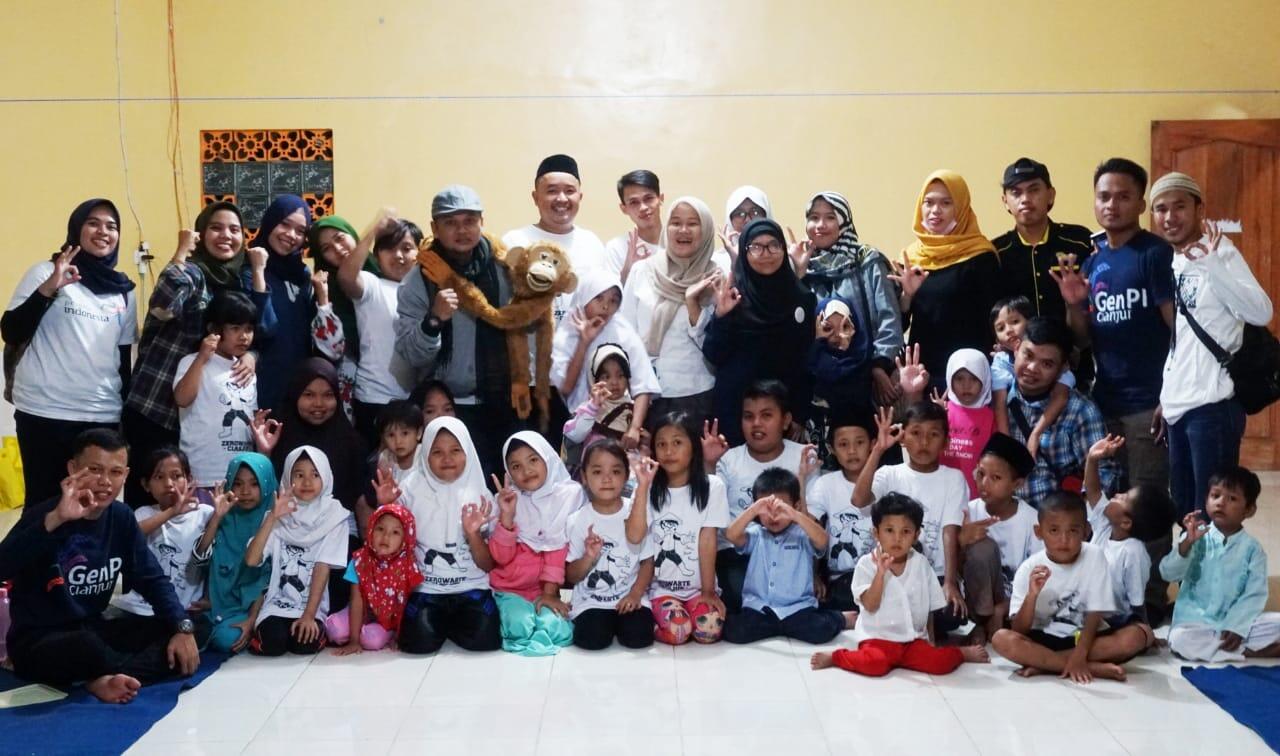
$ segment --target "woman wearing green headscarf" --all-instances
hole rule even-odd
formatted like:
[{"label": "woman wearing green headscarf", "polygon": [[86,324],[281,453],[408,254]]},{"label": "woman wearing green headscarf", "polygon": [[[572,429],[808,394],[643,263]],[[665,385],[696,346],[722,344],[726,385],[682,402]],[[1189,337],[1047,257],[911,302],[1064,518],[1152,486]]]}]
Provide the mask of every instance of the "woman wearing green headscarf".
[{"label": "woman wearing green headscarf", "polygon": [[245,564],[245,550],[273,504],[278,483],[270,459],[259,453],[243,453],[232,459],[228,467],[226,479],[226,495],[215,503],[215,514],[196,550],[197,559],[209,559],[208,595],[214,627],[208,644],[216,651],[238,652],[246,646],[250,638],[270,573],[269,564],[250,567]]},{"label": "woman wearing green headscarf", "polygon": [[[130,460],[144,460],[153,449],[179,445],[179,419],[172,388],[179,359],[196,351],[205,335],[204,313],[213,296],[220,291],[244,291],[259,311],[259,330],[269,295],[263,271],[268,260],[265,249],[246,249],[241,211],[233,203],[222,201],[205,206],[194,222],[194,230],[181,230],[175,254],[157,277],[148,304],[132,378],[122,417],[123,430],[130,445]],[[233,375],[242,385],[254,376],[256,360],[252,352],[241,358]],[[125,500],[133,503],[148,500],[133,476],[126,487]],[[242,282],[242,270],[247,266],[253,273],[247,287]]]},{"label": "woman wearing green headscarf", "polygon": [[399,283],[413,268],[423,233],[416,224],[396,217],[389,211],[382,211],[361,238],[347,222],[326,217],[317,224],[314,231],[316,264],[336,265],[336,282],[330,281],[331,298],[335,313],[343,317],[340,307],[345,302],[355,322],[354,329],[344,320],[349,346],[356,337],[360,343],[357,361],[348,346],[346,362],[356,362],[352,404],[354,425],[371,449],[379,448],[375,422],[378,414],[389,402],[406,399],[417,383],[417,374],[394,350],[394,339]]}]

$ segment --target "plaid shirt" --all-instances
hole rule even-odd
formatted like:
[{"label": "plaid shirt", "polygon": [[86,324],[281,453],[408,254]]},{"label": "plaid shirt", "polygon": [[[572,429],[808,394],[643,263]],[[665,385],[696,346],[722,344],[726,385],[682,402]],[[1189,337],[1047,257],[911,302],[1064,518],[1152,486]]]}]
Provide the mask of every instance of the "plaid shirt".
[{"label": "plaid shirt", "polygon": [[[177,364],[182,357],[197,351],[204,334],[205,311],[213,295],[206,284],[202,270],[192,262],[181,265],[167,265],[158,277],[150,299],[138,350],[138,357],[133,369],[127,406],[154,422],[175,431],[179,429],[178,411],[173,396],[173,386]],[[260,313],[264,311],[267,294],[247,291],[248,296]]]},{"label": "plaid shirt", "polygon": [[[1028,478],[1021,493],[1032,506],[1038,507],[1041,501],[1052,492],[1062,489],[1064,480],[1073,476],[1082,482],[1087,454],[1091,446],[1106,435],[1105,423],[1097,406],[1077,391],[1071,390],[1067,405],[1055,423],[1042,434],[1034,470]],[[1014,438],[1025,443],[1027,433],[1041,417],[1048,400],[1047,396],[1039,401],[1030,401],[1020,398],[1010,399],[1008,406],[1010,432]],[[1099,472],[1103,488],[1107,495],[1112,495],[1119,479],[1119,465],[1112,457],[1100,461]]]},{"label": "plaid shirt", "polygon": [[150,420],[174,431],[178,430],[178,412],[173,396],[173,383],[178,362],[183,356],[197,351],[203,334],[205,309],[212,298],[204,279],[203,272],[193,263],[188,262],[182,265],[167,265],[158,277],[149,301],[126,405]]}]

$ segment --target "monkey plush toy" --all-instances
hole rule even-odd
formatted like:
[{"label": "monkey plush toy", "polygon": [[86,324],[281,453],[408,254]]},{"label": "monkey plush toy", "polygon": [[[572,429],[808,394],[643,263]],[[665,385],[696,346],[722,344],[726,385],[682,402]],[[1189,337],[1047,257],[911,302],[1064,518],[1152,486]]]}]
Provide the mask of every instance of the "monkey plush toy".
[{"label": "monkey plush toy", "polygon": [[527,248],[517,247],[507,250],[497,239],[485,234],[496,260],[507,270],[512,290],[511,300],[501,308],[492,306],[478,287],[456,272],[432,248],[433,239],[428,237],[419,245],[418,262],[426,277],[439,287],[453,289],[457,294],[459,308],[505,332],[510,371],[512,406],[520,419],[526,419],[532,411],[530,392],[530,356],[527,337],[531,329],[535,335],[536,356],[534,393],[543,423],[549,418],[551,352],[554,327],[552,304],[557,295],[574,291],[578,283],[565,252],[555,244],[540,242]]}]

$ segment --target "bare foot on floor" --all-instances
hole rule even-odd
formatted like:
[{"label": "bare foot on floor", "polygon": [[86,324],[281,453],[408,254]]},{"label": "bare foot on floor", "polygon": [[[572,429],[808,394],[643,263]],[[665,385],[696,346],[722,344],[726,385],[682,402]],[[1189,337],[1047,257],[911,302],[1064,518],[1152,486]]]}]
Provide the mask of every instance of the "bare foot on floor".
[{"label": "bare foot on floor", "polygon": [[1024,678],[1029,678],[1043,674],[1043,671],[1037,668],[1025,666],[1017,670],[1015,674]]},{"label": "bare foot on floor", "polygon": [[990,662],[990,658],[985,646],[981,645],[960,646],[960,648],[964,661],[968,663],[986,663]]},{"label": "bare foot on floor", "polygon": [[1089,662],[1089,670],[1096,678],[1113,680],[1123,682],[1127,680],[1127,674],[1124,668],[1120,665],[1111,663],[1093,662]]},{"label": "bare foot on floor", "polygon": [[854,628],[858,617],[858,611],[847,611],[842,613],[844,618],[844,629],[848,630]]},{"label": "bare foot on floor", "polygon": [[128,703],[135,698],[141,685],[138,679],[122,674],[105,675],[88,682],[85,686],[86,690],[102,702],[122,704]]},{"label": "bare foot on floor", "polygon": [[816,670],[831,668],[834,664],[832,652],[815,652],[810,658],[811,669]]}]

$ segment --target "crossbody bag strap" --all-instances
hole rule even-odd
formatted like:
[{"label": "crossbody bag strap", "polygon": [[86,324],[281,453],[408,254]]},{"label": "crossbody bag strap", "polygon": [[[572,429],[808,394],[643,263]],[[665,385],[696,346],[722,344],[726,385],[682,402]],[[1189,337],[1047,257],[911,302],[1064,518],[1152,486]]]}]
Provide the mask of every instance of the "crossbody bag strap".
[{"label": "crossbody bag strap", "polygon": [[1178,311],[1183,315],[1193,332],[1201,342],[1211,353],[1220,364],[1225,366],[1231,361],[1232,355],[1224,349],[1206,332],[1190,312],[1181,296],[1181,276],[1179,276],[1175,288],[1175,299]]}]

